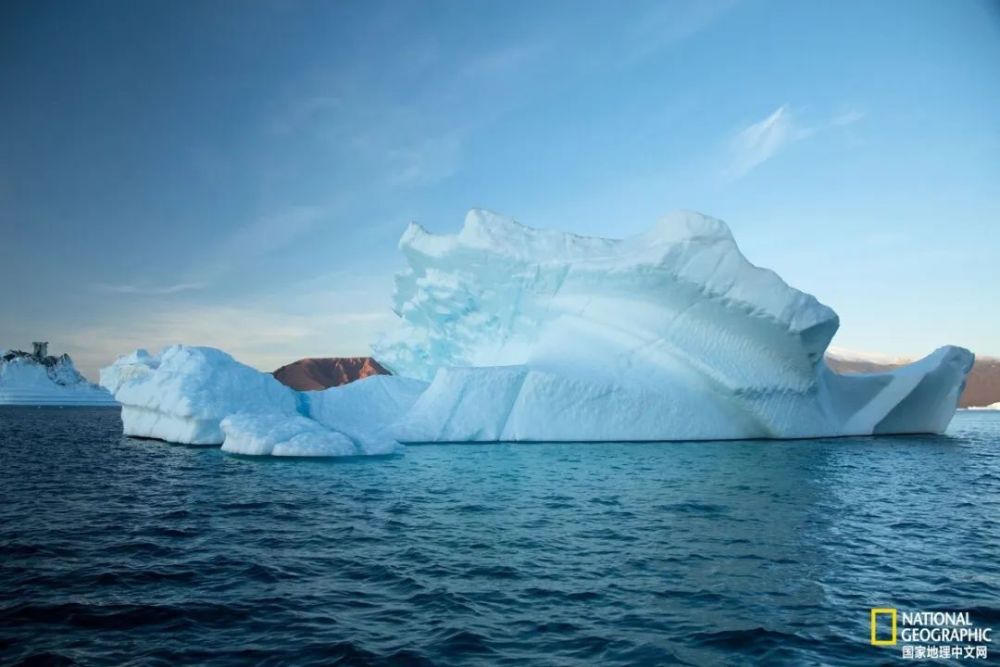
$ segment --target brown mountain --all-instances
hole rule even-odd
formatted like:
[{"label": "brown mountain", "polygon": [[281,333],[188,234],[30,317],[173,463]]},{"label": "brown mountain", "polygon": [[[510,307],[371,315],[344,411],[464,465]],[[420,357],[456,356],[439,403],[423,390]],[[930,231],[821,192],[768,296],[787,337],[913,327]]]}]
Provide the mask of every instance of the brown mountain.
[{"label": "brown mountain", "polygon": [[334,357],[332,358],[305,358],[284,366],[273,372],[274,377],[287,386],[300,391],[319,390],[341,385],[373,375],[391,374],[371,357]]},{"label": "brown mountain", "polygon": [[[980,407],[1000,402],[1000,358],[992,357],[977,357],[967,379],[966,387],[960,399],[959,407]],[[826,359],[830,367],[841,373],[865,373],[882,372],[899,367],[903,363],[888,363],[857,358],[846,359],[828,355]]]}]

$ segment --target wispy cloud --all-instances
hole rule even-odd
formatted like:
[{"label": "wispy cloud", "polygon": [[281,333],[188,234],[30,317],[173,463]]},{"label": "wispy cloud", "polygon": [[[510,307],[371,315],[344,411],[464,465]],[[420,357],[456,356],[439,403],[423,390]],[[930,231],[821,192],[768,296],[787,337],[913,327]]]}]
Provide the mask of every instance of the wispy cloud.
[{"label": "wispy cloud", "polygon": [[112,294],[154,296],[168,295],[205,289],[205,283],[181,283],[157,286],[130,284],[112,284],[98,283],[90,286],[93,291]]},{"label": "wispy cloud", "polygon": [[458,79],[481,81],[485,79],[502,78],[512,75],[522,75],[526,67],[530,67],[536,64],[542,55],[551,49],[551,45],[547,42],[541,41],[527,41],[523,43],[508,44],[497,49],[485,52],[465,63],[458,72]]},{"label": "wispy cloud", "polygon": [[391,185],[411,186],[430,185],[443,181],[454,174],[459,169],[463,144],[461,132],[455,131],[436,137],[428,138],[408,146],[388,149],[388,180]]},{"label": "wispy cloud", "polygon": [[723,175],[731,180],[739,179],[793,144],[808,138],[823,130],[834,127],[845,127],[858,122],[864,118],[864,113],[856,110],[850,110],[842,113],[823,123],[812,125],[803,124],[797,114],[788,104],[779,107],[767,117],[740,130],[731,141],[729,147],[729,161]]},{"label": "wispy cloud", "polygon": [[291,99],[277,112],[268,129],[271,134],[281,136],[293,133],[324,115],[333,113],[341,107],[342,99],[340,95],[330,94],[319,94]]},{"label": "wispy cloud", "polygon": [[803,127],[799,125],[788,105],[783,105],[766,118],[743,129],[731,141],[731,160],[725,174],[735,180],[745,175],[761,164],[770,159],[786,147],[809,136],[815,132],[814,128]]},{"label": "wispy cloud", "polygon": [[262,256],[281,248],[311,231],[322,221],[328,212],[325,208],[316,206],[291,206],[269,215],[262,216],[235,230],[222,244],[225,252],[243,260]]},{"label": "wispy cloud", "polygon": [[861,111],[852,109],[841,113],[833,117],[830,122],[831,126],[839,127],[853,124],[864,119],[866,114]]},{"label": "wispy cloud", "polygon": [[297,84],[278,103],[265,131],[272,135],[300,135],[311,138],[315,155],[351,164],[353,173],[364,175],[364,182],[381,197],[386,188],[414,188],[439,184],[461,170],[467,139],[518,104],[525,95],[525,82],[547,62],[546,56],[554,50],[551,38],[527,37],[508,43],[485,43],[474,52],[458,55],[430,37],[410,47],[402,60],[408,77],[422,80],[418,91],[404,95],[392,90],[384,91],[377,82],[370,81],[367,70],[353,70],[309,78]]},{"label": "wispy cloud", "polygon": [[185,281],[168,285],[117,284],[97,284],[90,286],[96,291],[112,294],[154,295],[170,295],[201,290],[221,282],[236,269],[244,268],[263,258],[280,252],[310,233],[331,216],[336,206],[332,203],[324,206],[288,206],[251,219],[244,224],[236,226],[213,242],[206,250],[210,251],[211,261],[192,261],[189,266],[178,274]]},{"label": "wispy cloud", "polygon": [[703,0],[698,2],[688,3],[677,3],[665,2],[653,3],[650,10],[637,16],[631,32],[631,50],[621,54],[626,61],[640,60],[697,34],[713,25],[737,4],[737,0]]}]

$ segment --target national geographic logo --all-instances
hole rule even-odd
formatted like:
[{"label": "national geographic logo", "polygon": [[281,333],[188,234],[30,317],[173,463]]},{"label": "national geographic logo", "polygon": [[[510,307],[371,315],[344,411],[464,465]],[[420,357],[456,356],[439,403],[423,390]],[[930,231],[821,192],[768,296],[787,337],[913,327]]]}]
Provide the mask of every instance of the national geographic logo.
[{"label": "national geographic logo", "polygon": [[959,660],[968,659],[981,660],[988,659],[993,628],[975,625],[968,611],[908,611],[898,612],[896,608],[883,607],[870,609],[870,643],[874,646],[892,646],[901,645],[901,657],[905,659],[948,659]]},{"label": "national geographic logo", "polygon": [[[877,646],[888,646],[897,644],[897,610],[894,608],[872,608],[870,614],[871,644]],[[891,635],[887,638],[878,639],[878,620],[880,616],[891,618]]]}]

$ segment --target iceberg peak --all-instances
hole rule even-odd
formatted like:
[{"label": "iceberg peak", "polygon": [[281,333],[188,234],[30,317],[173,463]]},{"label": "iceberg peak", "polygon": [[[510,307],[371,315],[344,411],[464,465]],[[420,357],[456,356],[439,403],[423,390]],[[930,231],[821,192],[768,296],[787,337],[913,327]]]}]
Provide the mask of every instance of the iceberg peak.
[{"label": "iceberg peak", "polygon": [[[749,354],[783,358],[803,372],[820,358],[840,324],[835,313],[812,296],[791,288],[772,271],[754,266],[741,255],[726,223],[691,211],[667,215],[646,233],[622,240],[588,237],[548,230],[535,230],[487,211],[472,210],[458,235],[436,235],[412,224],[400,242],[411,268],[397,276],[393,310],[403,319],[399,329],[374,344],[375,356],[393,372],[429,380],[440,367],[542,363],[586,368],[595,348],[561,343],[587,337],[606,351],[597,339],[613,339],[609,348],[634,357],[651,343],[672,348],[666,354],[730,369]],[[746,335],[740,348],[729,348],[729,360],[712,358],[728,351],[717,338],[701,336],[698,330],[731,320],[741,322]]]},{"label": "iceberg peak", "polygon": [[[393,306],[401,322],[372,346],[375,358],[391,372],[433,383],[417,403],[405,439],[478,439],[486,437],[515,440],[700,439],[841,435],[880,432],[938,432],[947,424],[972,355],[962,348],[946,348],[898,372],[892,380],[843,378],[826,367],[823,357],[840,324],[836,313],[811,295],[791,287],[774,272],[754,265],[743,256],[725,222],[687,210],[669,214],[644,233],[618,240],[534,229],[489,211],[473,209],[457,234],[436,235],[412,224],[399,243],[410,267],[397,275]],[[884,420],[919,393],[924,413]],[[481,423],[468,411],[478,409],[503,423]]]}]

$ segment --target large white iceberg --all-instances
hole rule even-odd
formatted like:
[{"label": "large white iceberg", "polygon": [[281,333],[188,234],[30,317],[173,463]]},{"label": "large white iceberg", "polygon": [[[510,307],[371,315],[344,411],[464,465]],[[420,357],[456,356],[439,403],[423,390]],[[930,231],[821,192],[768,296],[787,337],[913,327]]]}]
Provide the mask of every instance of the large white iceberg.
[{"label": "large white iceberg", "polygon": [[399,244],[411,268],[397,276],[394,307],[401,325],[374,345],[374,357],[391,372],[432,382],[394,432],[403,441],[498,441],[704,440],[756,438],[795,438],[892,433],[941,433],[954,413],[973,355],[960,347],[944,347],[920,361],[888,373],[841,376],[828,368],[822,357],[839,325],[836,312],[744,258],[724,222],[694,213],[675,213],[646,233],[618,241],[527,228],[510,219],[474,209],[457,235],[437,236],[412,223]]},{"label": "large white iceberg", "polygon": [[76,369],[71,358],[65,354],[58,357],[48,355],[46,343],[41,345],[34,354],[13,350],[0,350],[0,405],[111,406],[117,405],[109,392],[87,381]]},{"label": "large white iceberg", "polygon": [[458,235],[435,236],[412,224],[399,243],[411,268],[396,277],[395,309],[402,322],[373,346],[376,359],[396,375],[373,377],[319,392],[298,392],[214,349],[176,346],[155,357],[139,350],[102,371],[101,381],[122,404],[125,433],[193,444],[222,444],[225,451],[240,454],[286,456],[336,456],[393,453],[401,442],[507,441],[714,440],[943,432],[954,412],[974,355],[959,347],[943,347],[921,360],[885,373],[840,375],[828,368],[823,356],[840,323],[833,310],[744,259],[724,222],[693,213],[672,214],[645,234],[618,241],[531,229],[485,211],[471,211]]},{"label": "large white iceberg", "polygon": [[298,392],[278,382],[273,376],[240,363],[226,353],[213,348],[175,345],[154,356],[142,349],[122,357],[101,372],[101,383],[121,402],[124,434],[132,436],[154,438],[176,443],[200,445],[222,445],[222,449],[233,454],[287,456],[347,456],[392,454],[402,448],[386,430],[404,414],[428,385],[418,380],[378,375],[320,392]]}]

